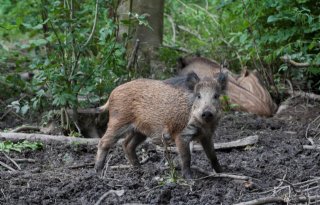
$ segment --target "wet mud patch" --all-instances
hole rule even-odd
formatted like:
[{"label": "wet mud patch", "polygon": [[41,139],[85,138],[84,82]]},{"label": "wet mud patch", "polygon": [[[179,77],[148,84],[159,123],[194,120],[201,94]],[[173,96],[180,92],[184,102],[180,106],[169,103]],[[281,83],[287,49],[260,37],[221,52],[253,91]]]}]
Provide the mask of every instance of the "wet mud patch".
[{"label": "wet mud patch", "polygon": [[[56,143],[46,144],[40,151],[24,151],[20,153],[11,152],[7,155],[14,159],[33,159],[35,162],[17,162],[21,167],[21,171],[11,172],[0,165],[0,204],[95,204],[105,194],[100,204],[123,204],[128,203],[151,204],[233,204],[260,198],[274,196],[286,198],[293,204],[297,203],[297,197],[320,195],[320,150],[303,149],[303,145],[310,145],[312,141],[319,144],[319,128],[320,120],[316,120],[320,114],[320,103],[296,99],[281,113],[271,118],[262,118],[254,115],[242,113],[227,113],[221,122],[215,137],[215,142],[227,142],[253,135],[259,135],[259,142],[252,146],[221,151],[216,151],[224,172],[251,177],[253,183],[248,186],[244,181],[227,178],[205,178],[203,173],[193,170],[194,178],[204,178],[194,181],[192,186],[182,181],[175,183],[168,181],[170,170],[164,156],[154,145],[145,143],[138,148],[138,155],[142,158],[148,157],[149,160],[138,169],[121,165],[128,165],[120,145],[115,146],[109,154],[109,168],[105,173],[104,177],[98,176],[90,164],[94,161],[96,146],[90,146],[73,144],[69,145]],[[192,152],[192,165],[207,171],[211,170],[210,165],[203,151]],[[14,167],[1,153],[0,160]],[[173,153],[172,158],[177,163],[179,158]],[[88,165],[78,168],[73,167],[77,165]],[[180,169],[176,170],[180,175]]]}]

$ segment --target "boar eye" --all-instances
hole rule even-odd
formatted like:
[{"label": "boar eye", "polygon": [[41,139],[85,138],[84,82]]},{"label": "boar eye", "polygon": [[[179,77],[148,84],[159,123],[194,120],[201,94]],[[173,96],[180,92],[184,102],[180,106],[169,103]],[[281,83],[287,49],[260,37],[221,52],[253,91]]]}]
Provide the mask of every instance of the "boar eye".
[{"label": "boar eye", "polygon": [[218,99],[220,96],[220,95],[216,93],[215,95],[214,93],[214,99]]},{"label": "boar eye", "polygon": [[198,93],[196,96],[197,99],[201,99],[201,95]]}]

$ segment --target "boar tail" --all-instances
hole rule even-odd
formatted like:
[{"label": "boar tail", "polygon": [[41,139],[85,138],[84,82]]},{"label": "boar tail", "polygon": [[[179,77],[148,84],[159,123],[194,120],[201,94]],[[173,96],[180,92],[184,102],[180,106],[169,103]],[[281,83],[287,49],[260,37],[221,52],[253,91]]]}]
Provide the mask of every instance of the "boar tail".
[{"label": "boar tail", "polygon": [[109,106],[109,99],[106,104],[102,106],[101,106],[98,108],[100,112],[104,112],[108,110]]}]

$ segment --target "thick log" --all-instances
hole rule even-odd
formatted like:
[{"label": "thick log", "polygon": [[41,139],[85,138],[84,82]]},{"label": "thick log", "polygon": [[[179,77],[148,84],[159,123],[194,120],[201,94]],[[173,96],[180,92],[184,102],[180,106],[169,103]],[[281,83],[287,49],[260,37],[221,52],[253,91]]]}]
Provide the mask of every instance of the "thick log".
[{"label": "thick log", "polygon": [[[214,146],[215,150],[223,150],[228,149],[246,147],[244,146],[252,145],[257,143],[259,139],[259,136],[255,135],[253,136],[249,136],[245,138],[229,142],[221,143],[215,143]],[[195,144],[192,149],[194,151],[202,151],[203,149],[201,145]],[[177,152],[177,151],[176,147],[168,147],[168,151],[169,150],[173,152]],[[163,150],[163,148],[162,147],[158,147],[159,150]]]},{"label": "thick log", "polygon": [[31,133],[33,134],[25,133],[6,133],[0,132],[0,140],[20,141],[23,140],[35,141],[50,142],[58,142],[70,144],[75,143],[83,144],[94,145],[98,144],[99,140],[99,138],[79,138],[75,137],[61,136],[50,135]]},{"label": "thick log", "polygon": [[[76,137],[60,136],[48,135],[40,134],[18,133],[6,133],[0,132],[0,140],[20,141],[23,140],[35,141],[50,142],[58,142],[70,144],[74,143],[83,144],[93,145],[97,145],[100,139],[101,138],[82,138]],[[216,150],[236,148],[243,147],[249,145],[256,144],[260,138],[256,135],[253,136],[250,136],[245,138],[229,142],[221,143],[215,143],[214,146]],[[198,151],[202,150],[202,146],[198,145],[194,145],[193,149],[194,151]],[[174,147],[170,147],[169,150],[175,152],[176,152],[176,148]]]}]

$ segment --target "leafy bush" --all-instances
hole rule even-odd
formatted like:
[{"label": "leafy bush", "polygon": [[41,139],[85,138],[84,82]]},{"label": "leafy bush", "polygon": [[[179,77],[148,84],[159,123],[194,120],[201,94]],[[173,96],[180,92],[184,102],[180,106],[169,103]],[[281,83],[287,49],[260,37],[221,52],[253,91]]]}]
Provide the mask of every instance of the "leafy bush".
[{"label": "leafy bush", "polygon": [[[47,14],[47,18],[40,23],[47,22],[49,29],[44,35],[47,38],[40,38],[35,41],[39,47],[42,43],[48,51],[46,58],[34,59],[32,67],[38,71],[34,79],[34,86],[38,87],[37,97],[33,99],[33,105],[36,106],[40,104],[42,100],[49,99],[54,106],[63,107],[76,107],[80,106],[79,97],[82,96],[86,103],[95,103],[99,101],[106,91],[110,91],[120,80],[120,77],[126,73],[123,69],[125,63],[123,59],[125,50],[123,46],[117,42],[115,36],[116,26],[112,19],[108,18],[108,9],[97,9],[95,14],[95,5],[92,3],[73,3],[73,5],[65,5],[62,0],[53,2],[49,1],[42,5],[44,10],[43,12]],[[29,46],[33,46],[32,42]]]},{"label": "leafy bush", "polygon": [[[0,20],[0,35],[4,40],[0,42],[5,49],[0,52],[4,56],[0,61],[7,65],[8,60],[14,63],[13,68],[7,68],[8,74],[0,77],[0,82],[7,86],[3,89],[8,91],[2,96],[7,98],[15,93],[27,92],[30,103],[30,107],[50,109],[71,108],[76,111],[78,107],[86,107],[90,104],[96,105],[107,98],[106,93],[110,92],[118,84],[129,79],[128,74],[125,69],[125,46],[117,41],[118,24],[113,15],[116,1],[111,0],[104,3],[98,1],[53,1],[43,0],[39,1],[31,0],[14,2],[6,0],[0,12],[5,17]],[[22,81],[16,72],[23,72],[27,70],[35,74],[31,82]],[[16,108],[21,107],[16,103],[11,105]],[[24,112],[25,110],[15,109]]]},{"label": "leafy bush", "polygon": [[[274,81],[279,82],[284,82],[278,78],[282,76],[297,82],[302,80],[304,82],[303,89],[311,89],[320,91],[320,51],[319,43],[320,39],[320,9],[319,11],[320,2],[316,0],[285,0],[281,1],[273,0],[257,1],[259,0],[244,0],[236,1],[230,0],[208,1],[200,1],[194,0],[186,1],[178,0],[176,1],[168,0],[166,6],[165,36],[164,39],[167,44],[194,52],[198,51],[208,57],[216,59],[220,61],[225,58],[229,60],[233,70],[237,71],[244,66],[248,66],[259,70],[267,84],[272,85]],[[285,54],[295,61],[308,63],[312,65],[305,68],[293,68],[280,60]]]}]

